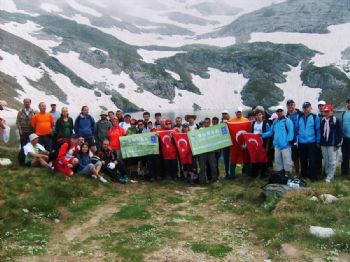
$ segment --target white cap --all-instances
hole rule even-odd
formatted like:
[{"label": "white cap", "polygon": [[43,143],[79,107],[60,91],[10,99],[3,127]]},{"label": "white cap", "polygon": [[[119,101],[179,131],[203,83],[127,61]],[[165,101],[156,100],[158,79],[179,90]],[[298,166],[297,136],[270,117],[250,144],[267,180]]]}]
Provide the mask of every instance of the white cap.
[{"label": "white cap", "polygon": [[278,117],[277,113],[273,113],[269,119],[270,120],[274,120],[278,118]]},{"label": "white cap", "polygon": [[0,100],[0,105],[4,107],[5,106],[7,106],[7,102],[4,100]]},{"label": "white cap", "polygon": [[278,111],[279,110],[283,110],[284,112],[284,107],[280,105],[278,106],[276,106],[275,110]]},{"label": "white cap", "polygon": [[242,107],[237,107],[236,112],[242,112],[243,111]]},{"label": "white cap", "polygon": [[326,105],[326,102],[322,100],[318,102],[318,105]]},{"label": "white cap", "polygon": [[39,136],[34,133],[33,133],[29,135],[29,139],[31,143],[34,139],[39,138]]},{"label": "white cap", "polygon": [[112,170],[116,169],[115,168],[115,164],[113,162],[109,162],[111,163],[108,163],[107,167]]},{"label": "white cap", "polygon": [[228,110],[224,110],[220,113],[223,114],[229,114],[229,111]]}]

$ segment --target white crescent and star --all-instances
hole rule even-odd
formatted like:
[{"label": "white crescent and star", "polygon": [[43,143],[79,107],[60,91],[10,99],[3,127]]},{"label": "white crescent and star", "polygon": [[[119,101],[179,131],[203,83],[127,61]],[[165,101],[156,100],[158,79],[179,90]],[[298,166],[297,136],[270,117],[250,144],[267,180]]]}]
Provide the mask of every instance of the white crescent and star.
[{"label": "white crescent and star", "polygon": [[[180,145],[182,141],[183,142],[185,143],[185,147],[187,147],[188,143],[187,142],[184,138],[182,138],[178,140],[177,144],[180,149]],[[181,151],[183,152],[186,150],[183,148],[181,148]]]}]

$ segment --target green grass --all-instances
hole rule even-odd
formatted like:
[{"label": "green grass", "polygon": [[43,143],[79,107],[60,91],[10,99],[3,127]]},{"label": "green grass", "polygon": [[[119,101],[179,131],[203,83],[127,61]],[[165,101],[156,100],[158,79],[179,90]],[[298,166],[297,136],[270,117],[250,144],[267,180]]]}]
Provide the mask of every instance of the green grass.
[{"label": "green grass", "polygon": [[226,245],[222,244],[209,244],[205,242],[196,242],[189,245],[194,252],[201,253],[206,253],[211,256],[218,258],[224,258],[228,253],[232,251],[232,248]]},{"label": "green grass", "polygon": [[167,203],[172,204],[178,204],[183,202],[183,199],[179,196],[168,196],[166,199]]},{"label": "green grass", "polygon": [[147,211],[143,206],[135,204],[131,204],[123,207],[116,213],[113,216],[114,218],[118,220],[125,219],[135,219],[142,220],[149,219],[151,216],[150,212]]}]

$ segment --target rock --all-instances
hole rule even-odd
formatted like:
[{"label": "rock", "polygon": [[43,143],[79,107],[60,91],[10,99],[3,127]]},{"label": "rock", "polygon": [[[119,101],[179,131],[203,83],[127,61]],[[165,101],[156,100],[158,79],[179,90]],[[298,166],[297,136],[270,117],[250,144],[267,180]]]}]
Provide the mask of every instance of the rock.
[{"label": "rock", "polygon": [[281,252],[290,257],[297,257],[298,255],[298,249],[290,244],[289,244],[286,243],[281,245]]},{"label": "rock", "polygon": [[0,158],[0,166],[7,166],[12,164],[11,160],[7,158]]},{"label": "rock", "polygon": [[321,201],[326,204],[328,204],[335,203],[338,199],[338,198],[330,194],[321,194],[320,197]]},{"label": "rock", "polygon": [[60,221],[59,219],[58,219],[54,219],[54,221],[56,224],[61,222]]},{"label": "rock", "polygon": [[331,228],[327,228],[316,226],[310,226],[309,231],[312,235],[314,235],[318,237],[325,238],[330,237],[334,235],[335,235],[335,231]]},{"label": "rock", "polygon": [[21,210],[25,213],[29,213],[29,210],[27,209],[23,209]]},{"label": "rock", "polygon": [[308,200],[313,201],[318,201],[318,198],[315,196],[313,196]]}]

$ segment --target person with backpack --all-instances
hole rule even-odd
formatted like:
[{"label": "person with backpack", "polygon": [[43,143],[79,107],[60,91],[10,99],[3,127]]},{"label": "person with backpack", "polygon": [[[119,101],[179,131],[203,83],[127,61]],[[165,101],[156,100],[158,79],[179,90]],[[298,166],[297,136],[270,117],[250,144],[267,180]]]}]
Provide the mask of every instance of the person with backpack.
[{"label": "person with backpack", "polygon": [[73,168],[77,165],[79,161],[77,157],[76,157],[79,152],[78,143],[78,138],[80,138],[76,135],[72,135],[69,141],[62,144],[60,148],[59,149],[57,158],[54,165],[55,169],[60,172],[68,176],[73,176],[74,173]]},{"label": "person with backpack", "polygon": [[84,137],[85,141],[89,144],[92,144],[94,141],[95,125],[95,121],[93,117],[89,114],[89,110],[88,106],[83,106],[80,115],[75,119],[74,128],[74,132],[79,136]]},{"label": "person with backpack", "polygon": [[29,142],[29,135],[33,133],[34,131],[31,121],[32,121],[32,117],[34,116],[35,112],[31,107],[31,99],[27,98],[26,97],[23,101],[23,103],[24,107],[19,110],[17,116],[16,121],[16,125],[18,129],[20,136],[20,140],[21,148]]},{"label": "person with backpack", "polygon": [[336,169],[336,164],[337,152],[341,145],[342,141],[342,131],[340,123],[337,118],[333,114],[333,109],[332,105],[325,105],[323,109],[324,115],[321,121],[321,138],[320,142],[321,146],[322,154],[324,162],[324,168],[326,176],[326,182],[331,182],[334,178],[335,173]]},{"label": "person with backpack", "polygon": [[291,175],[293,164],[291,156],[291,146],[293,142],[294,134],[294,129],[292,121],[284,115],[284,110],[283,106],[276,106],[276,113],[278,118],[274,120],[270,130],[265,132],[261,134],[263,140],[264,139],[273,136],[273,143],[275,151],[274,157],[275,159],[275,171],[280,172],[284,172],[287,177]]},{"label": "person with backpack", "polygon": [[310,102],[303,102],[303,114],[298,118],[296,131],[297,130],[298,147],[300,159],[301,167],[301,178],[309,178],[313,181],[317,180],[319,175],[317,168],[316,158],[317,150],[320,146],[320,119],[316,114],[311,113],[312,109]]},{"label": "person with backpack", "polygon": [[98,120],[96,124],[95,137],[97,148],[100,149],[102,148],[102,144],[105,139],[108,139],[108,132],[112,125],[112,123],[107,119],[108,114],[106,111],[102,111],[100,114],[100,120]]},{"label": "person with backpack", "polygon": [[[271,128],[266,118],[265,120],[264,117],[263,111],[258,110],[254,110],[256,120],[252,122],[252,128],[251,132],[255,134],[260,134],[268,132]],[[267,167],[267,163],[255,163],[251,164],[251,176],[253,177],[257,177],[260,175],[263,179],[266,175]],[[263,145],[266,150],[267,142],[268,138],[264,138],[263,141]]]},{"label": "person with backpack", "polygon": [[342,115],[342,129],[343,135],[342,152],[342,156],[341,173],[344,177],[349,175],[349,167],[350,147],[350,98],[349,96],[346,100],[346,110]]}]

